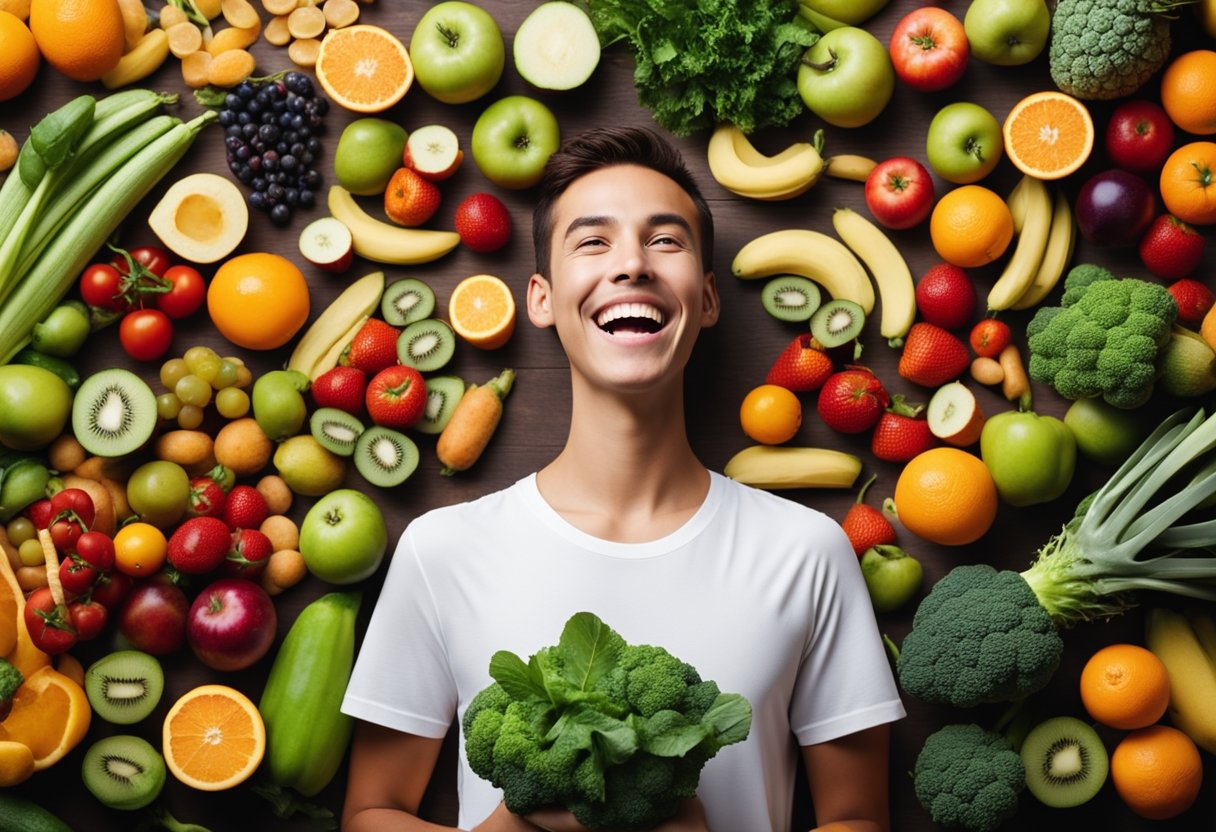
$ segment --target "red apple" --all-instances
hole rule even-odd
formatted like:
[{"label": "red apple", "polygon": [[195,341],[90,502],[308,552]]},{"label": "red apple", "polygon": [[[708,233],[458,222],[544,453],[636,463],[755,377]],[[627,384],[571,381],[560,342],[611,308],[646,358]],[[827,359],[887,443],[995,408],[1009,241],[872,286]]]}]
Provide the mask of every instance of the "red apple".
[{"label": "red apple", "polygon": [[457,171],[463,159],[463,151],[459,148],[457,135],[450,129],[443,125],[433,124],[418,128],[409,135],[403,154],[403,165],[414,170],[421,176],[433,182],[445,181]]},{"label": "red apple", "polygon": [[920,224],[930,215],[935,199],[935,191],[932,177],[925,167],[911,157],[892,157],[881,162],[872,170],[865,183],[864,190],[866,204],[872,214],[881,225],[893,229],[908,229]]},{"label": "red apple", "polygon": [[925,6],[914,10],[901,19],[892,32],[889,48],[894,69],[900,80],[914,90],[925,92],[939,91],[957,83],[964,74],[970,52],[970,47],[963,24],[958,18],[946,10],[930,6]]},{"label": "red apple", "polygon": [[235,671],[251,666],[267,652],[275,637],[277,621],[274,605],[269,596],[257,583],[243,579],[225,578],[216,581],[205,588],[190,607],[186,632],[190,646],[200,661],[212,669],[224,671]]},{"label": "red apple", "polygon": [[1106,151],[1110,161],[1115,167],[1136,173],[1154,173],[1160,169],[1172,150],[1174,139],[1174,126],[1161,106],[1150,100],[1135,99],[1124,102],[1115,108],[1108,123],[1105,138]]},{"label": "red apple", "polygon": [[121,633],[134,648],[155,655],[167,655],[179,649],[185,640],[187,615],[191,604],[184,592],[162,573],[138,584],[131,589],[119,615],[118,626]]}]

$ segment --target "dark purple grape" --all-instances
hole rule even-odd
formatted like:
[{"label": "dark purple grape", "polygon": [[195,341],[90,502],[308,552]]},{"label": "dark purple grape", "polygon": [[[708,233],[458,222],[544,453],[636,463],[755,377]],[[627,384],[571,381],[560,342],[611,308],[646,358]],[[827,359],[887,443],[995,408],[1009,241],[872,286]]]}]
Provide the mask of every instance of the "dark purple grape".
[{"label": "dark purple grape", "polygon": [[266,190],[267,195],[271,200],[271,201],[276,203],[280,202],[284,199],[286,190],[282,185],[276,182],[269,185]]},{"label": "dark purple grape", "polygon": [[310,97],[314,94],[314,90],[312,82],[308,75],[295,71],[287,73],[283,80],[284,85],[287,90],[298,95],[306,97]]},{"label": "dark purple grape", "polygon": [[265,169],[271,171],[277,170],[279,165],[279,154],[274,150],[267,150],[262,155],[262,164]]},{"label": "dark purple grape", "polygon": [[234,124],[227,127],[225,131],[226,136],[240,138],[243,136],[241,125]]},{"label": "dark purple grape", "polygon": [[257,133],[257,125],[250,123],[242,125],[240,127],[242,135],[245,139],[252,139]]},{"label": "dark purple grape", "polygon": [[306,189],[299,189],[299,203],[301,207],[308,209],[312,208],[315,203],[315,197],[313,191]]},{"label": "dark purple grape", "polygon": [[280,165],[282,170],[290,172],[296,169],[299,163],[298,158],[288,152],[280,158]]},{"label": "dark purple grape", "polygon": [[261,170],[263,164],[261,156],[252,155],[247,159],[247,163],[251,170],[257,172]]},{"label": "dark purple grape", "polygon": [[263,210],[267,207],[266,194],[260,189],[252,191],[249,195],[248,202],[252,207]]},{"label": "dark purple grape", "polygon": [[267,180],[262,176],[255,176],[255,177],[250,184],[255,191],[265,191],[268,185]]},{"label": "dark purple grape", "polygon": [[270,211],[270,218],[276,225],[283,226],[287,225],[290,221],[291,217],[291,212],[290,207],[285,204],[276,204]]},{"label": "dark purple grape", "polygon": [[242,99],[247,100],[253,98],[256,91],[253,84],[248,81],[245,81],[238,84],[234,89],[234,93]]}]

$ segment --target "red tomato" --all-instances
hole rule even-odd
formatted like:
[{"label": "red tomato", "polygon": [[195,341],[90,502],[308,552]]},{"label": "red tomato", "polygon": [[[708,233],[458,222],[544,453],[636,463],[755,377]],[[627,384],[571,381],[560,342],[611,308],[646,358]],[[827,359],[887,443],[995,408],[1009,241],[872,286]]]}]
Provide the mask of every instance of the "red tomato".
[{"label": "red tomato", "polygon": [[932,177],[923,165],[909,157],[892,157],[881,162],[872,170],[865,183],[864,195],[867,206],[879,224],[892,229],[908,229],[920,224],[929,216],[935,201],[935,191]]},{"label": "red tomato", "polygon": [[133,579],[124,573],[116,571],[112,571],[102,575],[95,583],[90,596],[92,600],[101,604],[111,611],[115,610],[122,604],[133,585]]},{"label": "red tomato", "polygon": [[52,523],[49,529],[52,542],[56,549],[62,553],[72,553],[75,549],[76,543],[82,532],[80,525],[75,520],[61,519]]},{"label": "red tomato", "polygon": [[1106,149],[1112,164],[1127,171],[1143,174],[1158,172],[1172,151],[1174,140],[1174,126],[1163,108],[1153,101],[1137,99],[1123,102],[1112,111],[1105,136]]},{"label": "red tomato", "polygon": [[172,287],[168,292],[158,295],[156,303],[157,307],[172,319],[180,319],[188,317],[198,310],[205,300],[206,290],[205,282],[201,274],[194,268],[184,265],[173,265],[165,272],[164,277],[172,282]]},{"label": "red tomato", "polygon": [[24,620],[31,639],[37,648],[50,655],[56,655],[67,651],[77,642],[77,635],[71,623],[69,613],[65,606],[56,604],[49,588],[43,587],[34,591],[26,601],[24,612]]},{"label": "red tomato", "polygon": [[908,86],[917,91],[930,92],[945,89],[960,80],[965,70],[969,55],[969,45],[963,25],[953,14],[941,8],[926,6],[912,11],[899,21],[892,33],[889,48],[896,75]]},{"label": "red tomato", "polygon": [[34,524],[37,529],[47,529],[50,525],[55,515],[50,499],[44,498],[36,501],[26,508],[24,513]]},{"label": "red tomato", "polygon": [[56,517],[66,513],[74,513],[77,517],[67,519],[78,519],[81,524],[86,527],[91,527],[95,518],[95,507],[92,499],[88,492],[78,488],[66,488],[56,493],[51,499],[51,506]]},{"label": "red tomato", "polygon": [[[163,277],[172,262],[168,253],[162,248],[150,246],[141,246],[130,249],[126,252],[137,264],[158,277]],[[121,273],[125,275],[130,273],[130,265],[120,249],[118,254],[111,260],[111,265]]]},{"label": "red tomato", "polygon": [[77,596],[82,595],[90,589],[98,576],[98,572],[89,563],[74,557],[67,557],[60,562],[59,576],[61,584],[65,592]]},{"label": "red tomato", "polygon": [[95,601],[77,601],[68,605],[69,619],[80,640],[90,640],[100,634],[108,619],[108,611],[106,607]]},{"label": "red tomato", "polygon": [[173,335],[173,326],[167,315],[162,311],[155,309],[138,309],[130,312],[123,317],[119,331],[120,341],[124,349],[131,358],[141,361],[152,361],[161,358],[168,350],[171,344]]},{"label": "red tomato", "polygon": [[103,533],[95,531],[89,531],[82,534],[76,544],[76,554],[99,572],[108,572],[114,568],[115,560],[115,551],[113,540]]},{"label": "red tomato", "polygon": [[80,280],[80,289],[83,301],[90,306],[110,311],[119,312],[126,311],[129,307],[129,302],[123,293],[122,276],[114,266],[96,262],[85,269]]},{"label": "red tomato", "polygon": [[1012,340],[1012,332],[1009,326],[1005,322],[992,318],[986,318],[976,323],[969,334],[969,342],[974,352],[979,356],[991,358],[996,358]]}]

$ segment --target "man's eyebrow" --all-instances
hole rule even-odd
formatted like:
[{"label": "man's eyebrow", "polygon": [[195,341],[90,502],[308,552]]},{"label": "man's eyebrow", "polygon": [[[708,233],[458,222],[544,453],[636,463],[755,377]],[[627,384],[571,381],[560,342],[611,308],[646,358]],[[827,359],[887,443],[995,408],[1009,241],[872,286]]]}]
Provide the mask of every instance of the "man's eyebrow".
[{"label": "man's eyebrow", "polygon": [[590,215],[579,217],[572,221],[565,231],[564,238],[567,238],[576,231],[581,228],[588,227],[597,227],[617,224],[616,220],[608,216],[602,216]]},{"label": "man's eyebrow", "polygon": [[[612,226],[618,224],[617,220],[611,216],[589,215],[576,218],[570,223],[565,232],[564,237],[568,237],[580,228],[589,227]],[[682,215],[675,213],[661,213],[649,216],[647,222],[649,226],[656,226],[675,225],[683,229],[691,235],[693,231],[690,224]]]}]

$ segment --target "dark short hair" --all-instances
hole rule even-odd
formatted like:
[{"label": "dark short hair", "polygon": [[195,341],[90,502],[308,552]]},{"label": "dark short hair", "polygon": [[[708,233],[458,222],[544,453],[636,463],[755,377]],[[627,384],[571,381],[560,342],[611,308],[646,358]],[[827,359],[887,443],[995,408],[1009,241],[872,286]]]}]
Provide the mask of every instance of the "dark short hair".
[{"label": "dark short hair", "polygon": [[558,198],[580,177],[604,168],[619,165],[636,165],[653,170],[671,179],[689,195],[697,209],[701,242],[701,257],[704,270],[711,271],[714,239],[713,219],[709,208],[679,151],[655,131],[639,127],[606,127],[587,131],[566,142],[548,161],[539,188],[539,196],[534,209],[532,229],[537,273],[548,275],[550,265],[553,209]]}]

